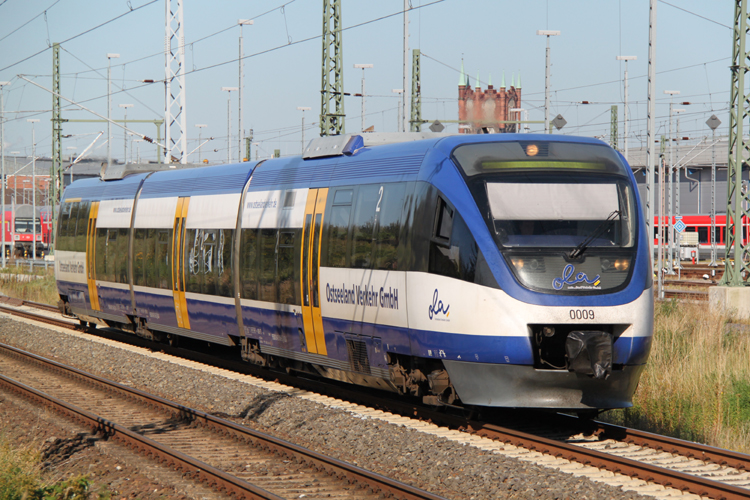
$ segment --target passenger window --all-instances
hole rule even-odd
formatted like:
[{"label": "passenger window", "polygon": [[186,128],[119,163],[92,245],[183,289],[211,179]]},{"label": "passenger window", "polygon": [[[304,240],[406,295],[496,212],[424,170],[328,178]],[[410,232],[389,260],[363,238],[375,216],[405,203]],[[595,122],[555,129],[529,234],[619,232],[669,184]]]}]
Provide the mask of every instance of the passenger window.
[{"label": "passenger window", "polygon": [[218,245],[216,255],[217,290],[216,291],[217,295],[228,297],[233,297],[232,274],[232,243],[234,230],[228,229],[218,229]]},{"label": "passenger window", "polygon": [[276,272],[276,255],[278,231],[275,229],[261,229],[260,257],[260,300],[264,301],[277,302],[277,293],[275,280]]},{"label": "passenger window", "polygon": [[171,273],[169,257],[171,255],[172,229],[157,229],[156,244],[154,252],[154,262],[156,266],[156,279],[152,286],[163,289],[171,289]]},{"label": "passenger window", "polygon": [[378,203],[376,207],[377,221],[377,235],[375,245],[375,260],[374,265],[375,269],[388,270],[394,270],[398,268],[397,254],[402,223],[401,218],[406,186],[402,184],[386,184],[380,188]]},{"label": "passenger window", "polygon": [[351,209],[353,190],[349,189],[339,189],[335,195],[329,218],[326,222],[327,230],[327,253],[325,261],[327,266],[332,267],[347,267],[347,240],[349,232],[349,224]]},{"label": "passenger window", "polygon": [[[187,291],[209,295],[232,296],[231,271],[231,244],[233,231],[228,229],[188,229],[186,235],[186,242],[188,253]],[[158,251],[163,252],[169,248],[163,240]],[[168,270],[168,264],[163,270]],[[162,280],[160,275],[157,280]]]},{"label": "passenger window", "polygon": [[280,230],[279,239],[278,264],[278,276],[279,302],[286,304],[299,304],[299,281],[297,269],[299,268],[299,248],[296,244],[299,239],[298,235],[301,230]]},{"label": "passenger window", "polygon": [[107,228],[97,228],[96,231],[95,254],[95,262],[96,280],[111,281],[108,277],[106,271],[107,255],[106,251],[107,245]]},{"label": "passenger window", "polygon": [[60,215],[58,224],[57,247],[60,250],[69,250],[68,244],[67,231],[67,225],[68,225],[71,207],[72,204],[68,203],[62,203],[60,210]]},{"label": "passenger window", "polygon": [[187,229],[185,233],[184,250],[186,254],[187,262],[185,272],[186,278],[185,291],[192,293],[201,293],[203,281],[202,264],[203,257],[202,246],[202,236],[200,231],[195,229]]},{"label": "passenger window", "polygon": [[79,209],[79,202],[70,203],[70,209],[68,215],[68,219],[64,233],[65,241],[65,249],[72,251],[75,249],[75,244],[76,226]]},{"label": "passenger window", "polygon": [[146,245],[146,239],[147,229],[138,228],[134,230],[134,243],[133,266],[133,284],[136,286],[148,286],[145,277],[147,273],[143,266],[151,267],[151,260],[147,260]]},{"label": "passenger window", "polygon": [[78,252],[86,252],[86,241],[90,207],[90,202],[86,201],[87,202],[80,202],[77,218],[77,225],[75,231],[69,235],[74,239],[73,249]]},{"label": "passenger window", "polygon": [[203,285],[201,288],[201,293],[209,295],[217,295],[217,270],[216,266],[217,262],[218,245],[217,230],[199,230],[199,236],[201,241],[199,257],[200,261],[200,269],[203,279]]},{"label": "passenger window", "polygon": [[378,208],[378,199],[382,195],[381,186],[377,185],[369,185],[360,187],[357,194],[357,201],[352,224],[352,249],[350,265],[355,268],[370,268],[372,264],[373,241],[375,234],[376,208]]},{"label": "passenger window", "polygon": [[433,236],[430,243],[429,265],[428,272],[459,279],[474,283],[478,250],[475,240],[460,215],[455,211],[439,196],[435,214],[435,220]]},{"label": "passenger window", "polygon": [[117,229],[106,229],[105,252],[105,271],[106,281],[112,282],[116,282],[117,270],[117,254],[118,250],[117,245],[117,239],[118,233]]},{"label": "passenger window", "polygon": [[438,208],[435,220],[436,221],[435,228],[435,237],[441,240],[446,240],[450,239],[453,221],[453,211],[442,198],[439,198]]},{"label": "passenger window", "polygon": [[709,238],[709,231],[710,231],[709,227],[698,227],[697,230],[698,230],[699,238],[699,243],[702,244],[710,243]]},{"label": "passenger window", "polygon": [[118,232],[116,251],[116,283],[129,283],[128,274],[129,232],[130,228],[120,228],[116,231]]},{"label": "passenger window", "polygon": [[241,297],[245,299],[258,300],[258,265],[259,261],[258,256],[258,229],[242,229],[240,247],[240,278],[241,284],[240,289]]},{"label": "passenger window", "polygon": [[157,263],[155,257],[156,229],[151,228],[147,229],[143,229],[144,232],[143,239],[144,270],[144,285],[150,287],[156,287],[157,279]]}]

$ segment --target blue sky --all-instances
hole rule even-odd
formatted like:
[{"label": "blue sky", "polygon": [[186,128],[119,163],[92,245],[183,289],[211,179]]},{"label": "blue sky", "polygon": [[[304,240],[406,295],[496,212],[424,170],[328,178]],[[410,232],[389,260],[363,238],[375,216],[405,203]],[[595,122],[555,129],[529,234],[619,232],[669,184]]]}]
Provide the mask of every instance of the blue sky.
[{"label": "blue sky", "polygon": [[[538,29],[560,30],[562,35],[552,38],[552,116],[562,114],[568,123],[560,133],[609,138],[611,104],[619,105],[620,119],[623,113],[623,64],[616,55],[635,55],[638,59],[629,63],[630,148],[645,144],[648,46],[648,0],[474,0],[411,0],[409,47],[422,50],[423,118],[457,120],[457,88],[461,59],[473,86],[477,75],[485,88],[490,77],[494,86],[522,75],[522,107],[530,110],[529,120],[543,120],[545,37],[535,35]],[[31,153],[31,125],[26,118],[36,118],[37,155],[51,155],[51,95],[16,76],[21,74],[51,89],[52,51],[47,44],[66,40],[61,49],[62,94],[106,116],[107,53],[119,53],[121,58],[112,60],[112,118],[124,117],[119,104],[134,104],[128,111],[128,119],[152,120],[164,118],[164,83],[144,84],[140,80],[164,78],[164,0],[106,0],[0,0],[0,81],[12,81],[5,89],[5,152]],[[207,124],[200,134],[215,137],[201,151],[213,163],[227,160],[227,95],[220,87],[238,85],[238,19],[254,19],[254,25],[244,27],[245,83],[243,113],[246,130],[252,128],[261,158],[280,148],[282,156],[300,153],[302,105],[313,108],[305,113],[306,141],[319,134],[322,0],[189,1],[184,5],[188,149],[197,147],[198,131],[194,124]],[[667,133],[669,101],[663,90],[680,90],[675,102],[690,101],[680,117],[680,135],[698,139],[711,133],[704,121],[714,113],[724,122],[718,132],[727,133],[732,41],[733,2],[674,0],[658,2],[656,56],[657,134]],[[398,99],[391,89],[402,88],[403,0],[342,0],[343,37],[345,92],[360,92],[362,70],[353,68],[357,62],[375,65],[366,71],[366,125],[385,132],[396,131]],[[99,131],[107,131],[104,123],[65,123],[62,153],[82,152]],[[360,130],[361,99],[353,96],[345,99],[347,133]],[[122,159],[124,143],[121,129],[113,128],[112,157]],[[65,104],[63,118],[83,119],[96,117]],[[155,147],[140,144],[142,159],[156,159]],[[232,131],[237,134],[237,95],[232,93]],[[153,137],[154,124],[132,124],[132,128]],[[94,154],[107,156],[103,136]]]}]

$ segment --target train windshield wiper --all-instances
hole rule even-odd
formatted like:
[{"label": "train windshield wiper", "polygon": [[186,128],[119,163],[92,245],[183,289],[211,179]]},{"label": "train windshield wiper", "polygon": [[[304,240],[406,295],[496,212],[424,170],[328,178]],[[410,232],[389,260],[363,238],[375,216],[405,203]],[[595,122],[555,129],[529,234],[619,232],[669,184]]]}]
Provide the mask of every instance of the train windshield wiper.
[{"label": "train windshield wiper", "polygon": [[591,235],[582,242],[574,249],[569,253],[569,258],[576,259],[583,255],[583,254],[589,246],[591,242],[599,236],[604,230],[616,217],[620,215],[620,211],[615,210],[593,231]]}]

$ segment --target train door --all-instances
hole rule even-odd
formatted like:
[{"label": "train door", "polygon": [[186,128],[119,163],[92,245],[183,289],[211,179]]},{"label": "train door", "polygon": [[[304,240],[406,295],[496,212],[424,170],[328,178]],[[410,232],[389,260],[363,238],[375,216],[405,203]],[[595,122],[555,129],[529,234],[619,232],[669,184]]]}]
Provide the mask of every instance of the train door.
[{"label": "train door", "polygon": [[185,294],[184,251],[185,228],[186,218],[188,212],[189,198],[178,198],[173,229],[172,254],[171,264],[172,266],[172,276],[173,294],[177,323],[178,327],[188,329],[190,328],[188,313]]},{"label": "train door", "polygon": [[98,298],[98,293],[96,285],[96,273],[95,269],[96,259],[95,251],[96,247],[95,241],[96,237],[96,225],[98,214],[99,202],[92,202],[88,222],[86,244],[86,264],[87,280],[91,309],[95,311],[101,311]]},{"label": "train door", "polygon": [[324,212],[328,189],[309,189],[304,219],[301,266],[302,311],[304,332],[305,339],[308,352],[327,355],[320,305],[319,284],[320,251]]}]

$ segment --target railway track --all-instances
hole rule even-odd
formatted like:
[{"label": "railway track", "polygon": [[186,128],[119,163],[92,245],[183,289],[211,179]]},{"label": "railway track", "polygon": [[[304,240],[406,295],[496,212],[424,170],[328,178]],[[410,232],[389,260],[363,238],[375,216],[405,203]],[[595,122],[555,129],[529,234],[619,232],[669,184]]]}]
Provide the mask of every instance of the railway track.
[{"label": "railway track", "polygon": [[110,381],[5,345],[0,345],[0,386],[80,422],[96,432],[167,464],[235,498],[259,499],[310,498],[372,499],[381,498],[437,500],[443,498],[343,462],[216,417]]},{"label": "railway track", "polygon": [[[266,379],[278,379],[282,383],[383,410],[405,417],[427,421],[456,430],[472,433],[481,437],[576,462],[710,498],[725,499],[750,498],[750,456],[604,423],[545,413],[506,422],[494,415],[480,419],[469,418],[460,409],[455,413],[446,412],[400,400],[395,400],[369,395],[366,391],[343,388],[339,385],[329,386],[272,373]],[[70,322],[62,322],[70,327]]]}]

